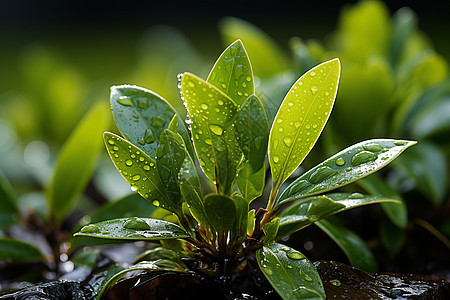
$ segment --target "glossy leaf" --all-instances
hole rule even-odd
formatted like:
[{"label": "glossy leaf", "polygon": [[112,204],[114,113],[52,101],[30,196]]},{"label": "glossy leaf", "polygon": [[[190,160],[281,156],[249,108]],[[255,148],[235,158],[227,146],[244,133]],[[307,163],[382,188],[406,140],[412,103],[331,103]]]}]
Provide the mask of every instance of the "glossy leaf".
[{"label": "glossy leaf", "polygon": [[[160,135],[169,125],[176,111],[167,101],[157,94],[149,90],[140,87],[128,85],[112,86],[110,101],[114,119],[120,131],[125,138],[137,147],[141,149],[150,157],[154,160],[156,153],[156,149]],[[179,132],[187,145],[191,155],[193,154],[188,133],[186,128],[182,119],[178,117],[178,126]]]},{"label": "glossy leaf", "polygon": [[300,202],[293,204],[279,214],[280,218],[280,228],[279,228],[276,240],[278,240],[299,230],[319,220],[349,209],[365,205],[386,202],[398,202],[397,200],[389,199],[381,196],[365,195],[358,193],[333,193],[325,195],[309,197]]},{"label": "glossy leaf", "polygon": [[257,212],[253,209],[248,212],[247,230],[247,235],[250,236],[251,236],[255,228],[255,212]]},{"label": "glossy leaf", "polygon": [[417,142],[411,141],[384,139],[375,139],[362,142],[349,147],[334,155],[302,175],[286,188],[280,197],[276,201],[275,206],[279,206],[291,201],[332,190],[350,183],[367,176],[377,171],[391,162],[405,150]]},{"label": "glossy leaf", "polygon": [[337,90],[340,73],[340,64],[338,58],[330,61],[320,64],[303,75],[291,88],[280,107],[274,121],[270,132],[268,152],[270,166],[274,184],[274,190],[277,190],[281,185],[298,167],[313,147],[324,127],[332,109]]},{"label": "glossy leaf", "polygon": [[140,195],[151,202],[156,206],[160,206],[175,213],[181,211],[181,199],[178,204],[173,202],[168,197],[165,187],[162,182],[157,169],[155,161],[147,155],[141,150],[124,139],[114,134],[106,132],[104,135],[105,144],[112,161],[118,170],[131,186],[132,189],[137,191]]},{"label": "glossy leaf", "polygon": [[19,215],[19,211],[17,206],[16,197],[7,179],[4,174],[0,170],[0,230],[4,229],[17,222],[17,219]]},{"label": "glossy leaf", "polygon": [[132,240],[141,240],[145,241],[171,239],[179,239],[188,238],[189,234],[187,233],[177,225],[172,223],[160,220],[147,218],[129,217],[131,218],[118,218],[84,226],[75,236],[86,236],[107,239]]},{"label": "glossy leaf", "polygon": [[239,166],[238,175],[236,180],[239,190],[241,194],[249,203],[255,199],[262,195],[265,184],[265,179],[266,167],[263,165],[259,170],[255,171],[252,168],[249,162],[244,162]]},{"label": "glossy leaf", "polygon": [[22,241],[8,238],[0,238],[0,261],[5,261],[9,262],[14,261],[14,262],[25,261],[41,261],[45,259],[44,255],[40,251],[40,250],[33,245]]},{"label": "glossy leaf", "polygon": [[259,266],[265,276],[280,296],[285,300],[294,299],[325,299],[325,294],[321,280],[313,264],[301,253],[289,247],[275,243],[256,250],[256,255]]},{"label": "glossy leaf", "polygon": [[265,235],[264,238],[264,242],[265,244],[269,244],[274,242],[279,228],[280,223],[280,219],[277,217],[275,217],[269,222],[263,225],[263,231]]},{"label": "glossy leaf", "polygon": [[207,196],[206,195],[204,204],[206,213],[208,217],[210,225],[219,233],[223,233],[231,230],[236,216],[236,206],[233,200],[225,196],[220,195],[211,194]]},{"label": "glossy leaf", "polygon": [[216,184],[223,193],[228,193],[236,173],[236,168],[241,159],[242,154],[236,141],[233,130],[231,126],[237,111],[237,104],[226,95],[215,87],[194,75],[189,73],[184,73],[181,79],[181,88],[184,99],[187,105],[188,112],[192,122],[192,133],[195,150],[197,154],[201,168],[209,179],[216,183]]},{"label": "glossy leaf", "polygon": [[73,131],[64,144],[57,159],[55,168],[52,180],[48,188],[47,201],[57,220],[62,221],[67,215],[76,203],[87,184],[94,170],[97,160],[102,148],[101,135],[108,123],[109,119],[105,107],[99,103],[93,107],[77,126]]},{"label": "glossy leaf", "polygon": [[105,276],[107,280],[104,280],[100,286],[97,290],[97,299],[101,299],[105,292],[122,278],[129,272],[138,270],[155,271],[175,272],[182,273],[188,273],[189,271],[186,267],[176,262],[170,260],[162,259],[152,261],[143,261],[131,266],[127,268],[123,268],[117,269],[115,274],[108,274]]},{"label": "glossy leaf", "polygon": [[237,40],[229,46],[220,56],[213,67],[207,79],[207,82],[213,85],[234,100],[236,104],[241,105],[246,100],[248,96],[255,93],[252,68],[244,46],[240,40]]},{"label": "glossy leaf", "polygon": [[237,237],[240,238],[237,243],[241,244],[241,243],[246,236],[247,231],[248,217],[249,205],[246,199],[236,194],[231,197],[234,202],[236,209],[236,216],[234,222],[232,233]]},{"label": "glossy leaf", "polygon": [[363,270],[367,272],[376,272],[377,266],[375,258],[365,242],[356,234],[343,226],[339,225],[335,222],[332,222],[328,220],[321,220],[314,223],[334,240],[343,251],[349,260],[352,266]]},{"label": "glossy leaf", "polygon": [[371,194],[381,195],[385,197],[390,199],[394,199],[400,201],[397,203],[382,203],[380,204],[383,209],[391,221],[399,227],[404,229],[407,225],[408,221],[408,213],[406,205],[400,195],[391,187],[377,174],[373,174],[365,178],[357,182],[362,186],[365,190]]},{"label": "glossy leaf", "polygon": [[392,65],[394,66],[398,65],[404,53],[407,43],[417,26],[417,18],[414,13],[411,9],[407,7],[403,7],[396,12],[393,17],[393,32],[390,45],[389,54],[390,60]]},{"label": "glossy leaf", "polygon": [[246,159],[248,160],[254,171],[259,170],[264,164],[267,150],[269,134],[269,123],[262,103],[256,95],[250,95],[245,101],[237,113],[234,122],[234,128],[236,135],[237,141]]},{"label": "glossy leaf", "polygon": [[267,78],[284,71],[288,70],[289,66],[288,60],[286,56],[279,45],[264,32],[252,24],[244,20],[232,17],[227,17],[222,20],[219,29],[224,39],[228,44],[232,43],[238,39],[241,39],[246,46],[247,51],[252,60],[252,65],[256,76]]}]

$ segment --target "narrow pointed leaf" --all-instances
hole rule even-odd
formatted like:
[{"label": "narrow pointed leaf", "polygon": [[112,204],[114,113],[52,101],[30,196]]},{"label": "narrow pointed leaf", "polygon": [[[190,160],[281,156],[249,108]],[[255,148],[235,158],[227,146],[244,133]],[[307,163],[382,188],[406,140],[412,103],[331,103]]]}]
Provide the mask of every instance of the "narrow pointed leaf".
[{"label": "narrow pointed leaf", "polygon": [[228,47],[221,55],[216,62],[208,77],[207,82],[213,85],[234,100],[238,105],[242,105],[248,96],[255,93],[253,78],[253,73],[251,65],[245,49],[241,41],[237,40]]},{"label": "narrow pointed leaf", "polygon": [[52,180],[48,189],[47,198],[49,206],[54,213],[57,220],[60,221],[64,219],[76,203],[87,184],[94,170],[97,160],[102,148],[101,134],[105,130],[109,120],[106,108],[100,102],[92,108],[72,132],[63,146],[57,160]]},{"label": "narrow pointed leaf", "polygon": [[255,212],[257,212],[253,209],[248,212],[247,230],[247,235],[250,236],[251,236],[255,228]]},{"label": "narrow pointed leaf", "polygon": [[[128,85],[112,86],[110,101],[114,119],[120,131],[125,138],[137,147],[143,150],[150,158],[155,158],[157,146],[160,134],[168,127],[176,111],[167,101],[157,94],[144,88]],[[193,150],[190,144],[189,135],[182,119],[178,117],[178,127],[180,135],[182,136],[186,143],[191,155],[193,155]]]},{"label": "narrow pointed leaf", "polygon": [[236,135],[237,141],[245,157],[250,163],[250,164],[255,171],[260,169],[264,164],[266,155],[269,136],[269,123],[262,103],[256,95],[250,95],[242,105],[236,116],[234,123],[234,128]]},{"label": "narrow pointed leaf", "polygon": [[367,272],[376,272],[377,266],[375,258],[365,242],[356,234],[343,226],[327,220],[321,220],[314,223],[335,241],[337,245],[341,248],[349,260],[352,266],[363,270]]},{"label": "narrow pointed leaf", "polygon": [[333,106],[336,95],[340,73],[340,63],[338,59],[333,60],[320,64],[303,75],[292,87],[283,101],[279,109],[274,121],[270,132],[268,153],[275,190],[279,188],[284,181],[295,171],[313,147],[322,131],[327,121]]},{"label": "narrow pointed leaf", "polygon": [[179,239],[188,238],[189,234],[182,229],[177,225],[173,223],[155,219],[145,218],[131,217],[129,218],[122,218],[109,220],[84,226],[75,236],[86,236],[107,239],[130,240],[142,240],[147,241],[152,240]]},{"label": "narrow pointed leaf", "polygon": [[0,261],[5,261],[9,262],[14,261],[14,262],[27,261],[41,261],[45,259],[44,255],[40,251],[40,250],[33,245],[22,241],[8,238],[0,238]]},{"label": "narrow pointed leaf", "polygon": [[244,162],[239,166],[238,175],[236,181],[240,192],[243,197],[250,203],[255,199],[262,195],[265,183],[265,179],[266,167],[263,165],[259,170],[255,171],[252,168],[249,162]]},{"label": "narrow pointed leaf", "polygon": [[321,193],[335,189],[365,177],[377,171],[391,162],[405,150],[416,143],[415,141],[410,141],[386,139],[375,139],[362,142],[349,147],[336,154],[305,173],[288,186],[276,201],[275,205],[276,207],[294,200]]},{"label": "narrow pointed leaf", "polygon": [[175,213],[180,211],[181,207],[180,203],[173,203],[167,196],[166,190],[161,180],[154,160],[147,155],[141,150],[124,139],[112,133],[105,132],[104,137],[106,147],[111,158],[114,164],[126,181],[130,184],[132,189],[135,190],[142,196],[157,206],[160,206]]},{"label": "narrow pointed leaf", "polygon": [[284,300],[297,299],[325,299],[325,292],[319,275],[313,264],[301,253],[289,247],[275,243],[256,250],[256,255],[259,266],[265,276],[277,292]]},{"label": "narrow pointed leaf", "polygon": [[280,228],[279,228],[276,240],[278,240],[299,230],[319,220],[349,209],[365,205],[372,204],[390,202],[398,203],[398,200],[386,198],[382,196],[366,195],[358,193],[334,193],[326,195],[315,196],[304,199],[300,202],[292,205],[280,213]]},{"label": "narrow pointed leaf", "polygon": [[205,197],[205,202],[204,204],[206,213],[208,217],[210,224],[214,227],[217,232],[221,233],[229,231],[232,229],[233,223],[236,217],[236,206],[233,200],[223,195],[218,195],[212,194]]},{"label": "narrow pointed leaf", "polygon": [[215,182],[224,191],[229,189],[236,172],[236,167],[241,159],[242,155],[235,139],[233,130],[231,126],[237,111],[237,105],[229,97],[212,85],[194,75],[186,72],[181,79],[181,88],[184,99],[187,105],[188,112],[192,122],[192,135],[196,152],[202,169],[208,178]]},{"label": "narrow pointed leaf", "polygon": [[0,230],[6,228],[11,225],[18,221],[19,214],[19,210],[17,206],[17,201],[11,186],[7,179],[5,175],[0,171]]}]

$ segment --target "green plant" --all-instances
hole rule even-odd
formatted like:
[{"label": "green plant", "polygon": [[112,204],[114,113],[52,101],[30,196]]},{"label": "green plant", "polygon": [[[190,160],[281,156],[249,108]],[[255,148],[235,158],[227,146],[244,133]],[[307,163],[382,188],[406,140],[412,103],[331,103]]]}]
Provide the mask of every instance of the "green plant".
[{"label": "green plant", "polygon": [[[108,132],[104,134],[105,145],[114,164],[135,191],[155,205],[167,211],[174,222],[152,218],[131,217],[115,219],[87,225],[74,235],[130,241],[160,241],[164,247],[151,250],[152,255],[144,256],[139,263],[108,277],[98,292],[99,299],[105,290],[129,270],[143,269],[203,274],[218,279],[247,268],[257,273],[259,268],[283,299],[313,298],[324,299],[325,295],[320,278],[312,263],[301,252],[276,242],[284,237],[309,225],[315,223],[337,241],[352,262],[358,263],[358,258],[365,257],[360,265],[370,266],[373,259],[361,239],[321,219],[352,208],[368,204],[397,201],[383,196],[354,193],[327,193],[375,172],[389,163],[415,142],[402,140],[378,139],[361,142],[343,150],[301,175],[287,187],[283,185],[310,152],[329,118],[337,91],[341,65],[337,58],[314,67],[298,79],[287,94],[272,122],[268,121],[263,104],[255,94],[253,70],[243,44],[238,40],[231,44],[217,60],[206,81],[188,72],[179,75],[179,86],[188,114],[188,128],[168,102],[155,93],[140,87],[126,85],[112,87],[111,106],[117,126],[124,137]],[[273,184],[265,208],[249,211],[250,204],[262,195],[266,180],[266,170],[269,165]],[[190,258],[199,262],[188,268],[181,258]],[[198,174],[196,165],[200,167],[204,176]],[[252,263],[256,257],[258,267]]]}]

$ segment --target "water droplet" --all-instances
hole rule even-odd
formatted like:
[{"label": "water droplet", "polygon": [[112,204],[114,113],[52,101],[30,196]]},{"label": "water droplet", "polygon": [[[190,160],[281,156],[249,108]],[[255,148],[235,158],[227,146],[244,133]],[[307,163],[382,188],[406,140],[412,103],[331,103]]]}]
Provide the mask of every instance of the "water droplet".
[{"label": "water droplet", "polygon": [[283,128],[281,127],[277,130],[279,130],[279,132],[283,132]]},{"label": "water droplet", "polygon": [[301,123],[297,121],[297,122],[294,123],[295,127],[298,128],[300,127]]},{"label": "water droplet", "polygon": [[338,287],[342,284],[341,283],[339,280],[335,279],[331,280],[330,283],[334,286]]},{"label": "water droplet", "polygon": [[[150,166],[146,165],[144,165],[143,168],[144,170],[149,171],[150,170]],[[145,178],[144,177],[144,179],[145,179]]]},{"label": "water droplet", "polygon": [[146,230],[150,229],[150,226],[143,220],[138,218],[132,217],[134,218],[131,218],[124,223],[123,227],[127,229],[138,230]]},{"label": "water droplet", "polygon": [[277,123],[282,123],[284,121],[282,119],[278,118],[277,121]]},{"label": "water droplet", "polygon": [[211,139],[205,139],[205,143],[209,145],[212,145],[212,143]]},{"label": "water droplet", "polygon": [[288,102],[288,106],[293,106],[295,104],[292,102]]},{"label": "water droplet", "polygon": [[362,151],[360,152],[355,154],[352,158],[351,163],[353,166],[357,166],[362,164],[365,163],[371,162],[377,159],[378,156],[372,152],[366,151]]},{"label": "water droplet", "polygon": [[315,184],[320,182],[330,177],[336,173],[337,171],[330,168],[331,167],[325,166],[321,166],[323,167],[320,167],[310,174],[309,180],[310,182]]},{"label": "water droplet", "polygon": [[99,233],[100,231],[98,227],[93,224],[89,224],[91,225],[84,226],[80,231],[82,233]]},{"label": "water droplet", "polygon": [[345,164],[345,160],[342,158],[338,158],[335,162],[336,165],[339,166],[343,166]]},{"label": "water droplet", "polygon": [[221,126],[213,124],[209,125],[209,127],[211,131],[212,132],[217,135],[219,135],[219,136],[223,134],[223,128]]},{"label": "water droplet", "polygon": [[251,77],[249,76],[247,76],[246,79],[249,83],[251,81]]},{"label": "water droplet", "polygon": [[145,158],[141,156],[140,158],[139,156],[139,161],[142,162],[146,159]]},{"label": "water droplet", "polygon": [[292,269],[294,267],[291,265],[287,265],[287,268]]},{"label": "water droplet", "polygon": [[140,175],[136,174],[138,175],[134,175],[132,178],[133,181],[136,181],[140,180],[141,176],[140,178]]},{"label": "water droplet", "polygon": [[188,82],[189,87],[195,87],[195,84],[191,81]]},{"label": "water droplet", "polygon": [[270,275],[274,274],[273,273],[272,269],[271,269],[267,267],[265,269],[265,273],[270,276]]},{"label": "water droplet", "polygon": [[138,99],[138,107],[142,109],[146,109],[148,108],[148,104],[147,100],[143,99]]},{"label": "water droplet", "polygon": [[294,251],[289,253],[288,252],[287,256],[292,259],[297,260],[305,259],[305,257],[302,253]]},{"label": "water droplet", "polygon": [[218,100],[218,104],[221,105],[225,104],[224,103],[224,101],[220,100]]},{"label": "water droplet", "polygon": [[313,279],[309,276],[305,274],[304,279],[307,281],[311,282],[312,280]]},{"label": "water droplet", "polygon": [[130,98],[126,96],[122,96],[117,99],[117,101],[118,103],[124,106],[129,106],[133,107],[136,105],[132,102],[131,98]]},{"label": "water droplet", "polygon": [[222,83],[221,87],[224,89],[226,89],[227,85],[226,87],[226,84]]},{"label": "water droplet", "polygon": [[373,152],[378,152],[384,149],[383,148],[381,145],[380,145],[376,143],[369,143],[364,145],[363,144],[363,148],[366,150]]},{"label": "water droplet", "polygon": [[312,85],[310,89],[312,93],[312,94],[316,94],[318,91],[318,87],[316,85]]},{"label": "water droplet", "polygon": [[115,144],[114,140],[110,139],[109,138],[108,142],[110,145],[114,145]]},{"label": "water droplet", "polygon": [[125,164],[128,166],[132,166],[133,164],[132,160],[126,160]]},{"label": "water droplet", "polygon": [[153,205],[158,207],[160,204],[158,200],[156,200],[152,201],[152,203]]},{"label": "water droplet", "polygon": [[325,96],[329,96],[330,93],[327,91],[325,92]]},{"label": "water droplet", "polygon": [[274,163],[278,163],[279,161],[279,156],[274,156],[273,159]]},{"label": "water droplet", "polygon": [[405,141],[398,141],[394,143],[396,146],[403,146],[407,144],[407,142]]},{"label": "water droplet", "polygon": [[351,194],[346,198],[351,199],[360,199],[364,197],[364,195],[360,193],[353,193]]},{"label": "water droplet", "polygon": [[313,77],[317,74],[316,73],[315,71],[311,71],[310,74],[311,77]]},{"label": "water droplet", "polygon": [[205,110],[208,109],[208,105],[203,103],[201,104],[201,108]]},{"label": "water droplet", "polygon": [[285,137],[283,140],[285,144],[285,145],[289,147],[292,143],[292,139],[289,137]]}]

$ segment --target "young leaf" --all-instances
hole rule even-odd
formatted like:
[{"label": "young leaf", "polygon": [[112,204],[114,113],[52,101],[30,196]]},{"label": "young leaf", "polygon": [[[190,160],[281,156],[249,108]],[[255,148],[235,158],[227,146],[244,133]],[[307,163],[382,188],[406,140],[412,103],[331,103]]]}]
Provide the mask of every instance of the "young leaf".
[{"label": "young leaf", "polygon": [[269,140],[268,154],[274,185],[274,190],[278,190],[281,185],[301,163],[313,147],[324,127],[332,109],[336,95],[340,72],[340,63],[338,59],[333,60],[320,64],[303,75],[291,88],[280,107],[271,128]]},{"label": "young leaf", "polygon": [[7,238],[0,238],[0,261],[41,261],[45,259],[44,255],[35,246],[25,242],[18,240]]},{"label": "young leaf", "polygon": [[[120,131],[125,138],[152,158],[155,158],[158,141],[161,134],[169,125],[176,112],[175,110],[167,101],[157,94],[149,90],[140,87],[127,85],[112,86],[110,101],[114,119]],[[183,138],[192,157],[193,151],[190,141],[189,135],[183,121],[178,117],[178,131]]]},{"label": "young leaf", "polygon": [[146,241],[153,240],[176,239],[181,239],[190,237],[188,233],[175,224],[161,220],[146,218],[131,217],[129,218],[122,218],[109,220],[93,224],[86,225],[78,232],[73,236],[84,236],[108,239],[131,240],[142,240]]},{"label": "young leaf", "polygon": [[255,210],[253,209],[248,212],[247,230],[247,235],[250,236],[251,236],[255,228]]},{"label": "young leaf", "polygon": [[0,230],[6,228],[11,225],[15,223],[19,213],[17,206],[16,198],[10,185],[5,175],[0,171]]},{"label": "young leaf", "polygon": [[57,160],[52,180],[47,191],[47,201],[57,220],[62,221],[73,207],[87,184],[93,172],[99,154],[101,150],[101,134],[107,125],[109,120],[107,112],[103,104],[99,103],[92,107],[88,113],[80,122],[65,142]]},{"label": "young leaf", "polygon": [[242,155],[231,127],[233,119],[236,115],[237,107],[233,100],[215,87],[194,75],[186,72],[181,79],[181,89],[192,123],[192,133],[195,149],[202,169],[208,178],[215,182],[223,193],[227,193],[231,187],[231,185],[236,173],[236,168],[241,159]]},{"label": "young leaf", "polygon": [[160,206],[175,213],[181,213],[181,198],[175,203],[168,198],[166,190],[161,180],[154,160],[147,155],[141,150],[124,139],[112,133],[106,132],[104,134],[105,145],[112,160],[118,170],[131,186],[132,189],[138,191],[139,194],[151,202],[156,206]]},{"label": "young leaf", "polygon": [[377,266],[375,258],[366,244],[358,235],[344,227],[328,220],[321,220],[314,223],[336,242],[337,244],[343,251],[349,260],[352,266],[363,270],[367,272],[376,272]]},{"label": "young leaf", "polygon": [[[234,202],[236,209],[236,215],[233,227],[232,233],[238,238],[242,238],[244,239],[246,237],[247,229],[248,217],[249,205],[246,199],[236,194],[231,197]],[[239,245],[242,241],[242,240],[237,242],[239,242]]]},{"label": "young leaf", "polygon": [[397,200],[389,199],[382,196],[365,195],[358,193],[334,193],[325,195],[309,197],[298,203],[293,204],[285,210],[280,213],[280,227],[277,234],[276,241],[319,220],[330,216],[349,209],[365,205],[378,203],[391,202],[399,203]]},{"label": "young leaf", "polygon": [[253,78],[253,73],[251,65],[245,49],[241,41],[237,40],[229,46],[220,56],[213,67],[207,79],[207,82],[213,85],[236,102],[236,104],[241,105],[246,99],[250,95],[255,93]]},{"label": "young leaf", "polygon": [[326,160],[302,175],[284,190],[280,197],[275,201],[275,207],[277,207],[291,201],[332,190],[350,183],[367,176],[377,171],[391,162],[405,150],[416,143],[415,141],[409,141],[386,139],[375,139],[359,143],[345,149]]},{"label": "young leaf", "polygon": [[211,195],[206,196],[204,205],[207,216],[210,222],[209,222],[218,233],[223,233],[231,230],[236,216],[236,206],[233,200],[225,196],[221,195],[209,194]]},{"label": "young leaf", "polygon": [[234,128],[236,135],[237,141],[245,157],[250,163],[254,171],[259,170],[264,165],[267,149],[269,134],[269,123],[262,103],[256,95],[251,95],[246,100],[236,115],[236,118],[234,122]]},{"label": "young leaf", "polygon": [[264,165],[258,170],[254,171],[248,161],[247,161],[240,164],[236,180],[239,190],[241,194],[249,203],[261,195],[263,191],[265,183],[265,175],[266,169]]},{"label": "young leaf", "polygon": [[265,224],[264,223],[263,230],[265,235],[264,238],[264,242],[265,244],[269,244],[274,242],[279,228],[280,223],[280,219],[277,217],[275,217],[269,222]]},{"label": "young leaf", "polygon": [[257,250],[256,255],[259,266],[262,271],[271,284],[281,297],[286,300],[293,299],[325,299],[325,294],[321,280],[313,264],[301,253],[289,247],[280,244],[274,243]]}]

